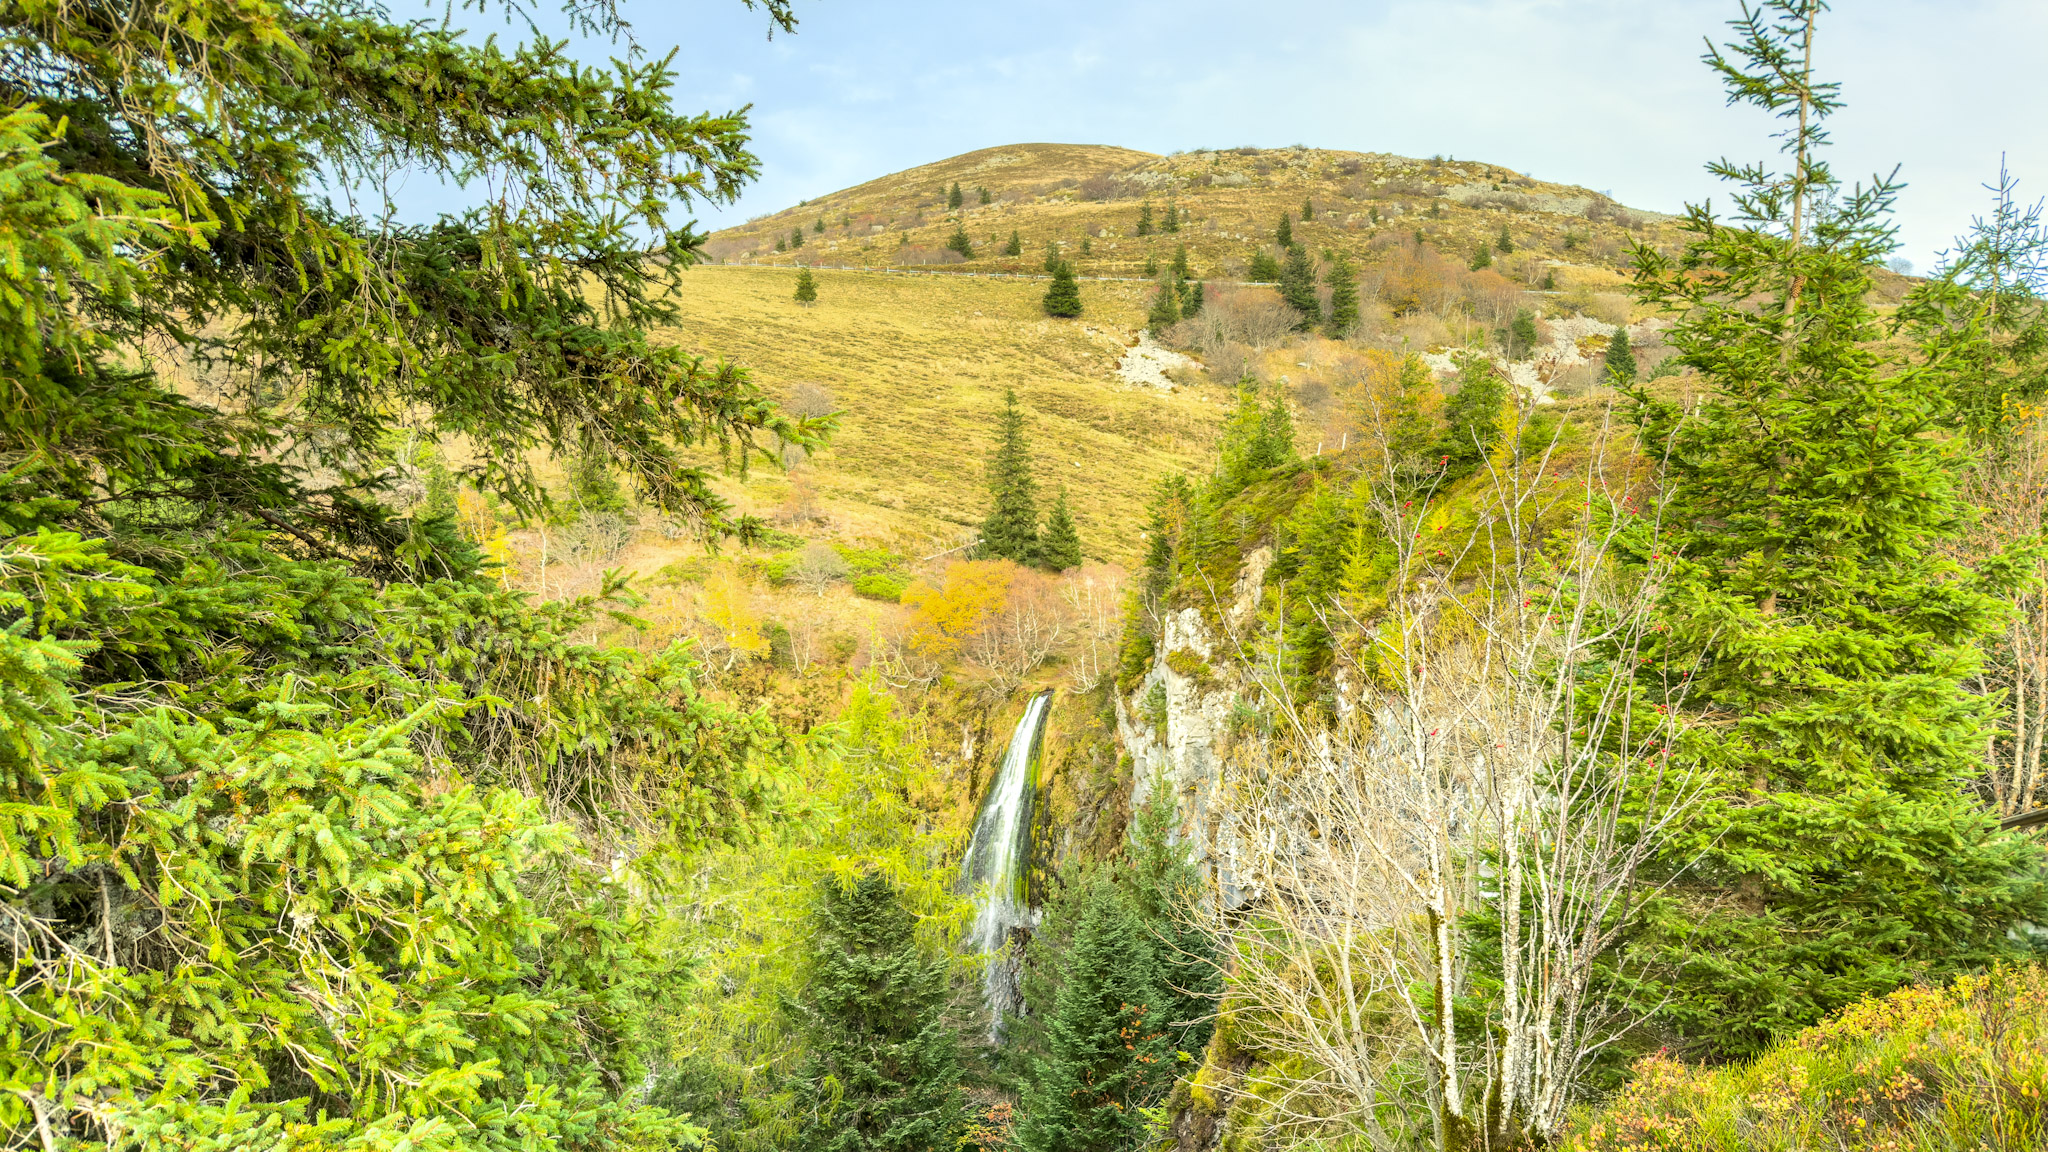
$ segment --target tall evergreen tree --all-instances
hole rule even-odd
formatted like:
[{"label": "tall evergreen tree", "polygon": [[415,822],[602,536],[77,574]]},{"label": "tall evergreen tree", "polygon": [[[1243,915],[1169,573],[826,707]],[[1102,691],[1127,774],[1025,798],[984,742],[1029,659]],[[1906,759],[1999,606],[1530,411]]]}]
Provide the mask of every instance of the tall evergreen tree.
[{"label": "tall evergreen tree", "polygon": [[978,187],[977,191],[979,204],[985,206],[991,204],[992,200],[991,192],[985,187]]},{"label": "tall evergreen tree", "polygon": [[1022,251],[1021,235],[1018,230],[1013,229],[1012,234],[1007,244],[1002,251],[1005,256],[1020,256]]},{"label": "tall evergreen tree", "polygon": [[1143,1145],[1148,1121],[1141,1110],[1154,1102],[1173,1079],[1175,1067],[1162,1018],[1171,1011],[1169,997],[1160,984],[1155,948],[1124,892],[1106,876],[1097,875],[1082,894],[1071,945],[1066,952],[1057,995],[1045,1028],[1046,1055],[1036,1060],[1023,1094],[1016,1139],[1025,1152],[1134,1152]]},{"label": "tall evergreen tree", "polygon": [[1184,319],[1200,315],[1203,309],[1205,292],[1201,281],[1188,282],[1182,281],[1181,313]]},{"label": "tall evergreen tree", "polygon": [[1296,331],[1309,331],[1322,322],[1321,302],[1316,290],[1314,265],[1303,246],[1295,245],[1287,250],[1286,258],[1279,275],[1280,293],[1284,301],[1297,312]]},{"label": "tall evergreen tree", "polygon": [[1181,229],[1183,216],[1175,201],[1169,201],[1163,220],[1162,230],[1167,233],[1178,233]]},{"label": "tall evergreen tree", "polygon": [[1047,518],[1044,530],[1040,537],[1039,564],[1049,571],[1058,572],[1079,566],[1083,558],[1077,530],[1070,511],[1065,485],[1059,487],[1054,507]]},{"label": "tall evergreen tree", "polygon": [[1479,470],[1503,434],[1503,407],[1508,397],[1507,381],[1487,357],[1475,352],[1466,354],[1460,366],[1458,391],[1446,400],[1444,408],[1445,430],[1435,452],[1439,460],[1441,479],[1446,482],[1457,481]]},{"label": "tall evergreen tree", "polygon": [[804,237],[802,227],[798,227],[793,229],[790,236],[789,245],[792,249],[802,248],[804,244]]},{"label": "tall evergreen tree", "polygon": [[1049,316],[1071,318],[1081,315],[1082,303],[1072,266],[1064,261],[1056,261],[1052,271],[1052,281],[1043,299],[1043,307]]},{"label": "tall evergreen tree", "polygon": [[1511,254],[1516,250],[1509,231],[1508,225],[1504,222],[1494,242],[1494,250],[1498,253],[1504,255]]},{"label": "tall evergreen tree", "polygon": [[1477,271],[1489,268],[1493,265],[1493,256],[1492,247],[1483,241],[1477,249],[1471,261],[1468,266],[1470,270]]},{"label": "tall evergreen tree", "polygon": [[1259,283],[1271,283],[1280,280],[1281,265],[1271,252],[1262,247],[1253,252],[1247,273],[1248,280]]},{"label": "tall evergreen tree", "polygon": [[1314,218],[1314,211],[1311,199],[1305,198],[1302,206],[1301,215],[1301,221],[1305,224],[1311,222]]},{"label": "tall evergreen tree", "polygon": [[957,226],[954,232],[949,238],[945,247],[959,254],[965,259],[974,259],[974,250],[970,236],[966,233],[963,224]]},{"label": "tall evergreen tree", "polygon": [[960,184],[956,181],[951,186],[947,194],[946,204],[949,210],[958,210],[963,206],[964,200]]},{"label": "tall evergreen tree", "polygon": [[1187,245],[1184,243],[1177,245],[1170,267],[1175,278],[1179,280],[1186,280],[1190,275],[1189,253]]},{"label": "tall evergreen tree", "polygon": [[1178,283],[1170,277],[1158,283],[1147,317],[1148,326],[1156,337],[1180,319],[1180,292]]},{"label": "tall evergreen tree", "polygon": [[1135,235],[1139,237],[1149,236],[1153,233],[1154,225],[1152,205],[1148,202],[1141,204],[1137,221]]},{"label": "tall evergreen tree", "polygon": [[980,553],[985,556],[1009,559],[1026,565],[1037,563],[1039,546],[1035,480],[1024,430],[1024,418],[1013,388],[1006,392],[1005,408],[999,417],[996,446],[987,465],[987,482],[991,497],[990,512],[982,525]]},{"label": "tall evergreen tree", "polygon": [[808,952],[808,980],[793,1010],[810,1047],[794,1078],[795,1152],[953,1152],[965,1121],[965,1098],[960,1088],[959,1037],[943,1021],[947,995],[947,960],[920,947],[915,938],[915,920],[885,876],[871,872],[845,882],[832,876],[820,883]]},{"label": "tall evergreen tree", "polygon": [[1631,348],[1631,341],[1626,325],[1616,327],[1609,340],[1604,359],[1604,377],[1618,386],[1626,386],[1635,382],[1638,374],[1638,367]]},{"label": "tall evergreen tree", "polygon": [[824,218],[821,214],[815,221],[812,229],[815,234],[822,234],[825,230],[825,223]]},{"label": "tall evergreen tree", "polygon": [[1519,309],[1509,327],[1508,340],[1508,353],[1511,358],[1520,359],[1529,356],[1539,342],[1539,334],[1534,316],[1528,309]]},{"label": "tall evergreen tree", "polygon": [[800,303],[811,303],[817,300],[817,292],[813,276],[809,267],[800,267],[795,286],[794,299]]},{"label": "tall evergreen tree", "polygon": [[1328,264],[1327,273],[1330,295],[1330,313],[1326,322],[1326,333],[1333,338],[1341,338],[1350,333],[1360,319],[1360,307],[1357,274],[1347,258],[1340,253],[1335,255]]},{"label": "tall evergreen tree", "polygon": [[1960,454],[1944,432],[1954,393],[1945,365],[1913,357],[1885,365],[1870,272],[1894,246],[1889,182],[1844,192],[1816,153],[1837,95],[1808,71],[1815,0],[1773,0],[1736,22],[1738,41],[1709,56],[1735,97],[1787,117],[1788,172],[1720,163],[1711,170],[1744,183],[1736,228],[1693,206],[1682,224],[1694,237],[1678,258],[1636,246],[1638,293],[1681,316],[1667,338],[1708,387],[1696,409],[1636,390],[1646,435],[1668,463],[1668,500],[1660,516],[1683,558],[1664,586],[1660,646],[1638,672],[1651,681],[1690,684],[1684,710],[1699,718],[1676,753],[1710,781],[1712,799],[1666,864],[1676,882],[1635,957],[1661,963],[1647,992],[1668,1029],[1696,1052],[1740,1059],[1839,1006],[1917,978],[1939,978],[2013,953],[2015,924],[2046,921],[2039,845],[2000,831],[1966,791],[1986,739],[1988,700],[1972,691],[1980,641],[2001,619],[2002,607],[1943,554],[1942,540],[1970,515],[1955,486]]},{"label": "tall evergreen tree", "polygon": [[1294,242],[1292,224],[1290,217],[1286,212],[1281,212],[1275,234],[1277,244],[1283,249],[1290,248]]},{"label": "tall evergreen tree", "polygon": [[1052,240],[1048,240],[1045,247],[1045,255],[1043,265],[1044,271],[1048,274],[1054,274],[1063,261],[1058,244]]},{"label": "tall evergreen tree", "polygon": [[1156,782],[1147,800],[1132,813],[1125,876],[1132,894],[1133,908],[1153,944],[1164,1000],[1158,1021],[1167,1051],[1197,1056],[1207,1044],[1217,1009],[1221,980],[1215,954],[1215,934],[1204,921],[1202,872],[1188,856],[1186,843],[1174,840],[1178,816],[1173,789]]}]

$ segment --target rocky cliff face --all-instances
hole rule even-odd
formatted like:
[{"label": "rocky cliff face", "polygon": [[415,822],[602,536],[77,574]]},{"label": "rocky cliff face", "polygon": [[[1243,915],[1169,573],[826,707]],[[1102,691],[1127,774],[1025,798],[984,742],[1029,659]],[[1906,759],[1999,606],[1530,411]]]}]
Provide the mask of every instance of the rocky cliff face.
[{"label": "rocky cliff face", "polygon": [[1248,555],[1240,567],[1229,602],[1213,625],[1199,608],[1183,607],[1164,614],[1153,664],[1131,692],[1115,696],[1118,741],[1132,768],[1132,808],[1146,805],[1154,788],[1167,787],[1174,796],[1182,841],[1189,843],[1195,860],[1212,873],[1226,906],[1241,901],[1234,828],[1228,814],[1226,766],[1235,742],[1236,727],[1259,692],[1239,658],[1241,644],[1255,623],[1265,575],[1274,558],[1270,548],[1260,547]]}]

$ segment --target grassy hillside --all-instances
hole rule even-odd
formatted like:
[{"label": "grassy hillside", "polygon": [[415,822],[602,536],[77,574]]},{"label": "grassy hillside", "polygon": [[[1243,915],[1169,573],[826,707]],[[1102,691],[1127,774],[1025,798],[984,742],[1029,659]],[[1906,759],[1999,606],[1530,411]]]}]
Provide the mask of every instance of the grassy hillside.
[{"label": "grassy hillside", "polygon": [[[1514,249],[1500,264],[1512,278],[1533,283],[1552,267],[1612,267],[1631,237],[1661,243],[1676,234],[1668,217],[1621,207],[1595,191],[1542,181],[1486,163],[1301,148],[1201,151],[1162,157],[1115,147],[1027,144],[986,149],[900,172],[717,232],[708,249],[720,261],[874,267],[948,264],[963,270],[1038,272],[1049,241],[1086,276],[1142,276],[1147,259],[1163,264],[1185,243],[1198,278],[1239,279],[1255,247],[1272,242],[1280,214],[1293,216],[1296,238],[1314,251],[1328,249],[1366,258],[1375,238],[1416,234],[1445,252],[1468,257],[1507,228]],[[1178,232],[1136,236],[1141,208],[1148,202],[1162,225],[1170,204],[1188,219]],[[975,259],[962,263],[943,247],[957,227],[964,228],[975,245]],[[958,212],[947,209],[947,191],[958,182],[965,200]],[[800,227],[805,244],[783,252],[775,248]],[[1021,239],[1021,255],[1001,254],[1014,230]]]},{"label": "grassy hillside", "polygon": [[986,511],[982,469],[1005,388],[1019,393],[1042,485],[1068,487],[1086,553],[1126,564],[1135,558],[1143,506],[1162,473],[1189,467],[1208,449],[1220,416],[1221,389],[1133,387],[1111,372],[1143,316],[1144,285],[1088,284],[1085,320],[1048,320],[1038,305],[1044,286],[1030,281],[819,271],[817,303],[794,303],[792,274],[772,269],[712,266],[691,270],[679,298],[681,328],[659,336],[746,363],[773,394],[802,403],[824,400],[844,414],[830,448],[786,474],[763,468],[731,493],[751,511],[783,520],[813,522],[820,533],[887,543],[910,555],[927,555],[965,542]]}]

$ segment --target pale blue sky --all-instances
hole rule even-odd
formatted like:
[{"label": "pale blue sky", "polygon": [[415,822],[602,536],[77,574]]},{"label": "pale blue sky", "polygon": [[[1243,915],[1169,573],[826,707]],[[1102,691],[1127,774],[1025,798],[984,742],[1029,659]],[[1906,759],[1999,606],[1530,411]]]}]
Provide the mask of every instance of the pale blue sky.
[{"label": "pale blue sky", "polygon": [[[641,43],[655,53],[680,44],[678,99],[684,109],[721,111],[749,102],[764,176],[732,207],[699,209],[704,222],[723,225],[907,167],[982,147],[1033,141],[1115,144],[1145,151],[1301,143],[1319,147],[1481,159],[1547,178],[1610,191],[1625,204],[1666,211],[1716,191],[1701,165],[1716,155],[1761,160],[1774,148],[1763,113],[1726,107],[1719,85],[1699,60],[1702,35],[1722,33],[1736,0],[1269,0],[1265,2],[1065,0],[911,2],[798,0],[799,34],[766,38],[766,18],[735,0],[621,1]],[[1846,177],[1903,164],[1902,253],[1923,268],[1987,201],[1979,185],[1994,176],[2003,151],[2029,199],[2048,194],[2048,102],[2040,95],[2037,59],[2048,39],[2048,3],[2034,0],[1839,0],[1820,26],[1820,67],[1843,84],[1849,107],[1833,120],[1835,165]]]}]

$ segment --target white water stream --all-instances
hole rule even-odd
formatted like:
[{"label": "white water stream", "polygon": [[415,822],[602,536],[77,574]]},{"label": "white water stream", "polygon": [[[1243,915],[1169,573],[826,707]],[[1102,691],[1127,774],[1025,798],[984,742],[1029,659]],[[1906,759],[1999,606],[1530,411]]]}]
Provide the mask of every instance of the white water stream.
[{"label": "white water stream", "polygon": [[1034,798],[1038,783],[1039,752],[1053,692],[1047,690],[1032,696],[1014,731],[999,768],[980,807],[969,844],[961,864],[957,890],[975,894],[977,916],[964,944],[969,950],[989,957],[985,974],[985,995],[999,1036],[1002,1017],[1019,1009],[1018,958],[1004,951],[1012,930],[1033,925],[1036,919],[1028,903],[1028,877]]}]

